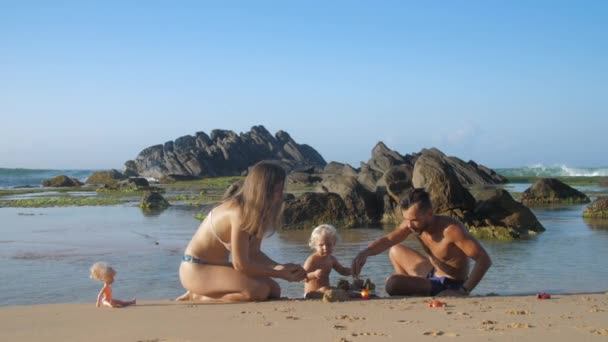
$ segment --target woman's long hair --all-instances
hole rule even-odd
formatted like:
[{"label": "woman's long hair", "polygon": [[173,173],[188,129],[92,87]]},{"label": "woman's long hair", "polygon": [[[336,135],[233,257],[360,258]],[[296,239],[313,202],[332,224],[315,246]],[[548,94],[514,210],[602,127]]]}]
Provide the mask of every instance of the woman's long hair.
[{"label": "woman's long hair", "polygon": [[259,162],[252,167],[242,186],[234,196],[228,201],[232,201],[241,209],[241,229],[251,235],[256,237],[261,240],[267,233],[272,233],[278,228],[282,221],[282,193],[286,177],[286,172],[281,166],[268,162]]}]

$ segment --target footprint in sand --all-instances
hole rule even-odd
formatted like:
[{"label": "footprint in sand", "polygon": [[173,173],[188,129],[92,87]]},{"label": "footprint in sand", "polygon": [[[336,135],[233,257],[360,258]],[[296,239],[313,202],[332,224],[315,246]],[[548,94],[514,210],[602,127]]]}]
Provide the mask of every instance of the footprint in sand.
[{"label": "footprint in sand", "polygon": [[364,320],[367,318],[363,317],[352,316],[345,314],[347,315],[339,315],[335,316],[335,319],[340,320],[347,320],[351,322],[353,321],[360,320]]},{"label": "footprint in sand", "polygon": [[608,336],[608,329],[594,329],[590,330],[590,333],[606,336]]},{"label": "footprint in sand", "polygon": [[286,319],[291,320],[298,320],[301,318],[294,316],[285,316]]},{"label": "footprint in sand", "polygon": [[497,321],[489,320],[485,320],[480,324],[485,325],[493,325],[498,323]]},{"label": "footprint in sand", "polygon": [[524,328],[530,328],[534,327],[526,323],[511,323],[506,326],[509,328],[515,328],[519,329]]},{"label": "footprint in sand", "polygon": [[434,336],[434,337],[438,336],[442,336],[455,337],[459,336],[459,334],[450,332],[448,333],[446,333],[442,331],[426,331],[428,332],[424,332],[423,335],[428,336]]},{"label": "footprint in sand", "polygon": [[526,310],[509,310],[505,311],[505,313],[513,315],[526,315],[530,314],[530,312]]},{"label": "footprint in sand", "polygon": [[346,330],[347,328],[346,326],[342,325],[335,324],[333,327],[335,328],[333,329],[342,330]]},{"label": "footprint in sand", "polygon": [[350,335],[354,337],[361,336],[388,336],[388,335],[384,333],[370,332],[355,332]]}]

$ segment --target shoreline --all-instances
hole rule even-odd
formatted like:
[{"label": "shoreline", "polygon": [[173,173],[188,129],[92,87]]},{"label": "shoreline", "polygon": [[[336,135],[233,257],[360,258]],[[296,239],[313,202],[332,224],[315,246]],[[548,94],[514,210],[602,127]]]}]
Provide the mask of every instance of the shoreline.
[{"label": "shoreline", "polygon": [[501,296],[458,298],[450,297],[438,298],[448,306],[439,308],[429,308],[430,297],[401,297],[360,300],[338,303],[324,303],[318,300],[289,299],[254,303],[219,304],[165,301],[144,301],[132,306],[120,309],[96,308],[93,302],[74,304],[52,304],[0,307],[0,340],[7,341],[161,341],[227,341],[244,340],[256,335],[256,340],[273,341],[389,341],[404,338],[424,339],[429,338],[465,339],[469,341],[551,340],[559,341],[580,338],[587,340],[605,340],[608,335],[608,293],[555,295],[550,299],[540,300],[533,296]]}]

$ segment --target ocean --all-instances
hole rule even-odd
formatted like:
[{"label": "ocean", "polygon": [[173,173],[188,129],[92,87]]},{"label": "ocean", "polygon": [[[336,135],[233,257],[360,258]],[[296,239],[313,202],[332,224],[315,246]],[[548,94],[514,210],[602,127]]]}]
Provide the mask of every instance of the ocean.
[{"label": "ocean", "polygon": [[[42,181],[59,175],[65,175],[72,178],[76,178],[83,182],[94,172],[99,170],[68,169],[64,170],[40,169],[0,168],[0,188],[31,187],[37,187],[41,186]],[[608,167],[571,167],[564,165],[558,165],[546,166],[540,164],[517,168],[501,168],[493,169],[498,173],[507,177],[511,176],[544,177],[575,176],[582,177],[608,176]]]},{"label": "ocean", "polygon": [[[44,208],[0,208],[0,306],[74,302],[90,302],[93,306],[101,284],[88,278],[88,269],[95,261],[108,261],[119,271],[113,288],[115,297],[122,299],[159,300],[173,299],[183,292],[177,273],[183,250],[200,223],[193,217],[200,209],[187,205],[174,205],[161,213],[151,214],[144,212],[134,202],[115,206]],[[535,214],[547,231],[533,238],[511,242],[481,240],[492,258],[493,265],[473,294],[481,295],[488,294],[510,295],[514,294],[603,292],[607,290],[608,269],[605,265],[608,255],[608,222],[583,220],[582,213],[586,205],[566,205],[532,208]],[[303,263],[311,251],[307,244],[311,230],[296,231],[280,231],[265,240],[262,248],[272,258],[280,262]],[[341,231],[341,239],[334,253],[344,265],[348,265],[354,256],[371,241],[385,234],[395,227],[363,227]],[[3,187],[38,186],[41,180],[59,174],[65,174],[84,180],[92,170],[34,170],[0,169]],[[392,269],[387,253],[369,258],[361,276],[371,278],[378,286],[380,295],[385,295],[382,284]],[[303,284],[280,281],[284,297],[302,297]],[[507,190],[520,192],[530,184],[508,184]],[[581,170],[590,175],[600,175],[608,169],[590,168]],[[417,241],[405,241],[407,246],[420,250]],[[332,283],[340,277],[332,271]],[[584,191],[590,188],[576,187]]]},{"label": "ocean", "polygon": [[94,172],[98,170],[85,170],[69,169],[65,170],[45,169],[34,169],[12,168],[0,168],[0,189],[20,187],[40,187],[43,181],[59,175],[65,175],[71,178],[75,178],[83,182]]}]

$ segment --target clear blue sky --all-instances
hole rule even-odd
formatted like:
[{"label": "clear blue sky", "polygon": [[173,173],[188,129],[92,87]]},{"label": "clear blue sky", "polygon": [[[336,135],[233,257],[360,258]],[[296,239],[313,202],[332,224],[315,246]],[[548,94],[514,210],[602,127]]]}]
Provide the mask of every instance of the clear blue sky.
[{"label": "clear blue sky", "polygon": [[243,1],[0,1],[0,167],[53,168],[119,168],[146,147],[200,131],[218,128],[242,132],[262,123],[273,135],[279,129],[289,132],[296,141],[314,146],[329,161],[349,162],[355,166],[369,159],[371,150],[378,140],[405,155],[430,146],[466,160],[471,159],[491,167],[516,167],[539,163],[578,166],[605,166],[608,124],[608,1]]}]

